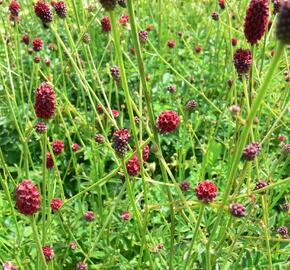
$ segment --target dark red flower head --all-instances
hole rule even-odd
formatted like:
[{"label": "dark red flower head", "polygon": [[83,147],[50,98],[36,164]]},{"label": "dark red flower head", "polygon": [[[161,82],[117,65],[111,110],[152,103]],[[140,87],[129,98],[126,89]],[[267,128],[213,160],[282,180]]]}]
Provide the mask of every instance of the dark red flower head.
[{"label": "dark red flower head", "polygon": [[56,140],[52,142],[52,148],[55,155],[58,155],[62,153],[64,149],[64,143],[60,140]]},{"label": "dark red flower head", "polygon": [[99,1],[104,9],[107,11],[111,11],[112,10],[116,7],[117,3],[117,0],[99,0]]},{"label": "dark red flower head", "polygon": [[16,196],[16,207],[19,211],[21,213],[25,215],[31,216],[32,215],[38,211],[40,207],[40,195],[37,186],[30,179],[26,179],[21,182],[21,183],[17,185],[15,192]]},{"label": "dark red flower head", "polygon": [[128,142],[131,136],[128,130],[126,129],[118,129],[120,130],[116,130],[113,135],[113,139],[114,143],[113,146],[117,154],[122,157],[126,154],[128,146]]},{"label": "dark red flower head", "polygon": [[186,181],[181,182],[179,185],[180,189],[185,192],[189,190],[190,186],[190,183],[189,182],[185,180]]},{"label": "dark red flower head", "polygon": [[29,36],[30,35],[26,34],[22,36],[22,42],[26,44],[27,46],[29,44],[30,38],[29,40]]},{"label": "dark red flower head", "polygon": [[61,199],[59,198],[53,198],[50,203],[51,208],[53,212],[54,212],[58,211],[60,207],[61,207],[63,203]]},{"label": "dark red flower head", "polygon": [[95,218],[94,212],[92,211],[87,211],[84,216],[87,221],[90,222],[94,220]]},{"label": "dark red flower head", "polygon": [[224,9],[225,7],[225,1],[223,0],[219,0],[219,5],[221,9]]},{"label": "dark red flower head", "polygon": [[53,6],[55,10],[55,11],[60,18],[65,18],[67,14],[67,8],[65,2],[61,1],[57,1],[59,2],[55,2],[53,5]]},{"label": "dark red flower head", "polygon": [[49,119],[52,118],[55,112],[56,106],[56,96],[52,86],[51,86],[45,82],[44,82],[39,85],[39,86],[36,91],[35,99],[35,103],[34,107],[37,117],[45,119]]},{"label": "dark red flower head", "polygon": [[129,19],[129,16],[125,14],[122,14],[119,19],[119,23],[121,24],[125,24],[128,23]]},{"label": "dark red flower head", "polygon": [[[143,161],[147,161],[149,159],[149,155],[150,149],[148,145],[147,145],[143,148],[142,155]],[[136,151],[136,146],[134,146],[133,151]]]},{"label": "dark red flower head", "polygon": [[77,263],[76,269],[79,270],[87,270],[88,268],[87,264],[85,262],[81,261]]},{"label": "dark red flower head", "polygon": [[195,50],[196,53],[200,53],[201,51],[201,46],[200,45],[196,45]]},{"label": "dark red flower head", "polygon": [[18,16],[20,11],[21,6],[20,3],[15,0],[12,0],[9,5],[9,8],[10,14],[14,16]]},{"label": "dark red flower head", "polygon": [[45,2],[46,1],[40,0],[34,4],[34,9],[36,16],[40,18],[43,23],[46,24],[52,22],[53,18],[53,15],[50,8],[50,5]]},{"label": "dark red flower head", "polygon": [[32,43],[33,47],[33,50],[36,51],[40,51],[43,47],[43,41],[39,38],[35,38]]},{"label": "dark red flower head", "polygon": [[53,159],[52,154],[48,152],[46,156],[46,166],[48,169],[52,169],[54,167],[54,163]]},{"label": "dark red flower head", "polygon": [[35,126],[35,131],[38,133],[44,133],[47,129],[46,124],[43,122],[38,122]]},{"label": "dark red flower head", "polygon": [[238,48],[234,54],[234,55],[233,59],[235,67],[239,76],[246,75],[249,73],[252,62],[252,55],[250,50],[240,48],[239,50]]},{"label": "dark red flower head", "polygon": [[147,31],[143,30],[140,30],[138,34],[139,35],[139,39],[141,43],[145,43],[146,42],[148,38],[148,34]]},{"label": "dark red flower head", "polygon": [[195,188],[196,195],[198,198],[200,200],[206,203],[211,202],[214,200],[217,195],[217,189],[216,185],[213,182],[206,180],[205,181],[199,182],[197,186]]},{"label": "dark red flower head", "polygon": [[236,38],[232,38],[231,41],[232,45],[235,46],[237,45],[238,41],[238,39]]},{"label": "dark red flower head", "polygon": [[126,167],[127,171],[130,176],[134,176],[138,174],[140,171],[140,163],[138,157],[138,155],[136,155],[131,158],[131,159],[126,162]]},{"label": "dark red flower head", "polygon": [[266,30],[268,20],[269,12],[269,1],[267,0],[251,0],[251,1],[248,7],[245,19],[244,26],[244,31],[246,38],[251,45],[253,45],[257,43],[262,37]]},{"label": "dark red flower head", "polygon": [[243,153],[243,158],[246,160],[250,161],[254,160],[256,156],[257,156],[261,149],[261,145],[257,142],[253,142],[249,144],[244,148]]},{"label": "dark red flower head", "polygon": [[120,79],[120,68],[118,66],[114,66],[110,68],[110,73],[113,78],[115,81],[119,81]]},{"label": "dark red flower head", "polygon": [[212,12],[211,16],[213,20],[218,21],[219,19],[219,13],[217,12]]},{"label": "dark red flower head", "polygon": [[130,213],[127,211],[123,212],[122,212],[120,216],[123,221],[128,221],[130,218]]},{"label": "dark red flower head", "polygon": [[47,245],[42,248],[43,254],[45,258],[45,259],[47,262],[52,260],[54,256],[54,250],[48,245]]},{"label": "dark red flower head", "polygon": [[175,40],[171,39],[169,40],[168,40],[167,44],[168,48],[174,48],[176,44]]},{"label": "dark red flower head", "polygon": [[246,215],[246,211],[245,207],[241,204],[237,203],[232,203],[229,208],[230,212],[233,216],[240,217],[242,217]]},{"label": "dark red flower head", "polygon": [[111,23],[109,17],[105,16],[101,18],[100,23],[101,21],[102,31],[106,32],[110,32],[112,27],[111,28]]},{"label": "dark red flower head", "polygon": [[157,125],[158,129],[161,134],[175,131],[179,123],[179,118],[177,112],[176,112],[172,110],[166,110],[162,112],[161,112],[158,118],[157,119]]},{"label": "dark red flower head", "polygon": [[72,149],[74,152],[78,151],[79,147],[80,146],[76,143],[73,143],[72,145]]},{"label": "dark red flower head", "polygon": [[290,44],[290,1],[284,0],[285,1],[281,2],[281,6],[277,21],[276,32],[277,38],[281,41],[286,44]]},{"label": "dark red flower head", "polygon": [[274,9],[273,8],[273,13],[274,15],[278,13],[279,13],[281,5],[280,2],[280,0],[272,0]]}]

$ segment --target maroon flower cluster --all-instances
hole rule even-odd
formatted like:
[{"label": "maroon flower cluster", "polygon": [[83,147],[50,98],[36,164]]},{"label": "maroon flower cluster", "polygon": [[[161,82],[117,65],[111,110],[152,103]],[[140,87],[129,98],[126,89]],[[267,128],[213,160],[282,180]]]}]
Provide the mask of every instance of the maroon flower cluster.
[{"label": "maroon flower cluster", "polygon": [[8,261],[6,263],[5,261],[2,265],[2,270],[18,270],[18,266],[17,268],[12,262]]},{"label": "maroon flower cluster", "polygon": [[188,100],[185,106],[188,111],[194,111],[192,110],[196,109],[197,105],[197,102],[195,100],[191,99],[192,100]]},{"label": "maroon flower cluster", "polygon": [[101,21],[102,31],[105,32],[110,32],[112,28],[111,25],[111,23],[109,17],[105,16],[101,18],[100,23]]},{"label": "maroon flower cluster", "polygon": [[146,42],[148,38],[148,34],[147,31],[143,30],[140,30],[138,34],[139,35],[139,39],[141,43],[145,43]]},{"label": "maroon flower cluster", "polygon": [[[265,179],[260,179],[260,180],[256,182],[255,190],[258,190],[263,188],[267,186],[268,185],[266,181],[263,180]],[[262,194],[266,194],[266,191],[262,192],[260,193]]]},{"label": "maroon flower cluster", "polygon": [[101,144],[102,144],[106,141],[105,140],[104,136],[100,134],[96,134],[95,137],[95,141]]},{"label": "maroon flower cluster", "polygon": [[217,12],[212,12],[211,16],[213,20],[218,21],[219,19],[219,13]]},{"label": "maroon flower cluster", "polygon": [[230,212],[233,216],[240,217],[242,217],[246,215],[246,211],[245,207],[241,204],[237,203],[232,203],[229,208]]},{"label": "maroon flower cluster", "polygon": [[246,160],[250,161],[254,160],[256,156],[257,156],[261,149],[261,145],[257,142],[253,142],[251,143],[244,148],[243,153],[243,158]]},{"label": "maroon flower cluster", "polygon": [[249,73],[252,62],[252,55],[250,50],[239,48],[241,49],[237,49],[233,57],[234,65],[236,69],[239,76],[246,75]]},{"label": "maroon flower cluster", "polygon": [[174,48],[176,44],[176,41],[172,39],[168,40],[167,44],[168,48]]},{"label": "maroon flower cluster", "polygon": [[60,207],[61,207],[63,203],[61,199],[59,198],[53,198],[50,203],[50,206],[53,212],[54,212],[58,211]]},{"label": "maroon flower cluster", "polygon": [[36,51],[40,51],[43,47],[43,41],[39,38],[35,38],[32,43],[33,47],[33,50]]},{"label": "maroon flower cluster", "polygon": [[247,10],[247,11],[244,24],[244,31],[246,38],[251,45],[253,45],[257,43],[262,37],[266,30],[267,25],[268,21],[269,11],[269,1],[267,0],[251,0],[251,1]]},{"label": "maroon flower cluster", "polygon": [[40,0],[34,4],[34,10],[37,17],[39,17],[43,24],[47,24],[53,21],[53,16],[52,12],[50,8],[50,5],[48,4],[43,0]]},{"label": "maroon flower cluster", "polygon": [[119,81],[120,79],[120,68],[118,66],[114,66],[110,68],[110,73],[113,78],[115,81]]},{"label": "maroon flower cluster", "polygon": [[55,112],[56,106],[56,98],[55,93],[53,89],[50,85],[45,82],[44,82],[39,85],[39,86],[36,91],[35,99],[35,103],[34,107],[37,117],[45,119],[49,119],[52,118]]},{"label": "maroon flower cluster", "polygon": [[46,124],[43,122],[38,122],[35,127],[35,131],[38,133],[44,133],[47,129]]},{"label": "maroon flower cluster", "polygon": [[21,213],[25,215],[31,216],[32,215],[38,211],[40,207],[40,195],[37,187],[30,179],[26,179],[21,182],[21,183],[17,185],[15,192],[16,196],[16,207],[19,211]]},{"label": "maroon flower cluster", "polygon": [[176,87],[174,85],[170,85],[168,86],[167,87],[167,92],[168,90],[171,94],[172,93],[176,91]]},{"label": "maroon flower cluster", "polygon": [[48,169],[52,169],[54,167],[54,163],[53,159],[52,154],[48,152],[46,155],[46,166]]},{"label": "maroon flower cluster", "polygon": [[178,115],[175,111],[171,110],[166,110],[162,112],[161,112],[157,119],[157,125],[158,129],[161,134],[167,133],[175,131],[179,123],[179,119]]},{"label": "maroon flower cluster", "polygon": [[15,0],[12,0],[9,5],[9,10],[10,14],[14,16],[18,16],[20,11],[21,6],[20,3]]},{"label": "maroon flower cluster", "polygon": [[277,22],[276,31],[277,38],[286,44],[290,44],[290,22],[289,24],[290,16],[290,1],[283,1],[281,4],[280,12],[279,13]]},{"label": "maroon flower cluster", "polygon": [[188,181],[184,181],[180,183],[179,186],[181,190],[185,192],[188,191],[190,187],[190,183]]},{"label": "maroon flower cluster", "polygon": [[87,221],[90,222],[94,220],[95,219],[95,215],[94,215],[93,211],[87,211],[84,216]]},{"label": "maroon flower cluster", "polygon": [[87,270],[88,267],[86,263],[82,261],[80,262],[78,262],[76,268],[78,270]]},{"label": "maroon flower cluster", "polygon": [[225,7],[225,1],[223,0],[219,0],[219,5],[221,9],[224,9]]},{"label": "maroon flower cluster", "polygon": [[118,0],[99,0],[99,1],[104,9],[107,11],[111,11],[112,10],[116,7],[117,1]]},{"label": "maroon flower cluster", "polygon": [[278,13],[279,13],[281,5],[280,2],[280,0],[272,0],[274,9],[273,8],[273,13],[274,15]]},{"label": "maroon flower cluster", "polygon": [[113,146],[116,152],[120,157],[124,157],[127,151],[128,146],[128,142],[131,136],[128,130],[126,129],[118,129],[120,130],[116,130],[113,135],[113,142],[114,142]]},{"label": "maroon flower cluster", "polygon": [[58,155],[62,153],[64,149],[64,143],[60,140],[56,140],[52,142],[52,148],[55,155]]},{"label": "maroon flower cluster", "polygon": [[206,203],[212,202],[215,198],[217,195],[217,189],[216,185],[213,182],[206,180],[198,183],[198,184],[195,188],[196,195],[198,198],[200,200]]},{"label": "maroon flower cluster", "polygon": [[47,245],[42,248],[43,254],[45,258],[45,259],[47,262],[52,260],[54,256],[54,250],[48,245]]},{"label": "maroon flower cluster", "polygon": [[136,155],[131,158],[131,159],[126,162],[126,167],[127,171],[130,176],[134,176],[138,174],[140,171],[140,163],[138,157],[138,155]]},{"label": "maroon flower cluster", "polygon": [[53,6],[57,15],[61,18],[65,18],[67,14],[67,8],[65,2],[61,1],[60,1],[53,3]]}]

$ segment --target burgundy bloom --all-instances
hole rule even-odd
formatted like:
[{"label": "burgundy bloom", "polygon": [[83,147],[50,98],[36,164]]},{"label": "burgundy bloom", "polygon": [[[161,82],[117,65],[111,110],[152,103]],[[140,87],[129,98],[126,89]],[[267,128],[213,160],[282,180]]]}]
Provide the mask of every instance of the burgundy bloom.
[{"label": "burgundy bloom", "polygon": [[111,23],[109,17],[105,16],[101,18],[100,23],[101,21],[102,31],[106,32],[110,32],[112,27],[111,28]]},{"label": "burgundy bloom", "polygon": [[185,106],[188,111],[192,111],[196,109],[197,105],[197,102],[195,100],[191,99],[192,100],[188,100]]},{"label": "burgundy bloom", "polygon": [[286,137],[287,136],[281,135],[279,135],[278,138],[279,141],[281,142],[285,141]]},{"label": "burgundy bloom", "polygon": [[117,154],[122,157],[126,154],[128,146],[128,142],[131,136],[127,129],[118,129],[120,130],[116,130],[113,135],[113,139],[114,143],[113,146]]},{"label": "burgundy bloom", "polygon": [[232,38],[231,41],[232,45],[235,46],[237,45],[238,41],[238,39],[236,38]]},{"label": "burgundy bloom", "polygon": [[46,24],[52,22],[53,18],[53,15],[50,8],[49,4],[42,0],[40,0],[34,4],[34,9],[36,16],[40,18],[43,23]]},{"label": "burgundy bloom", "polygon": [[217,195],[217,189],[216,185],[213,182],[206,180],[198,183],[198,184],[195,188],[196,195],[198,198],[200,200],[206,203],[211,202],[212,202]]},{"label": "burgundy bloom", "polygon": [[43,122],[38,122],[35,126],[35,131],[38,133],[44,133],[47,129],[46,124]]},{"label": "burgundy bloom", "polygon": [[288,155],[290,152],[290,144],[282,144],[281,147],[281,151],[284,155]]},{"label": "burgundy bloom", "polygon": [[219,19],[219,13],[217,12],[212,12],[211,16],[213,20],[218,21]]},{"label": "burgundy bloom", "polygon": [[45,258],[45,259],[47,262],[52,260],[54,256],[54,250],[48,245],[47,245],[42,248],[43,254]]},{"label": "burgundy bloom", "polygon": [[14,16],[18,16],[20,11],[21,6],[20,3],[15,0],[12,0],[9,5],[9,10],[11,15]]},{"label": "burgundy bloom", "polygon": [[30,216],[37,212],[39,210],[40,206],[40,195],[37,186],[29,179],[24,179],[21,183],[17,185],[15,192],[16,196],[16,207],[20,213]]},{"label": "burgundy bloom", "polygon": [[195,50],[196,53],[200,53],[201,51],[201,46],[200,45],[196,45]]},{"label": "burgundy bloom", "polygon": [[48,169],[52,169],[54,167],[54,163],[53,158],[51,154],[51,153],[48,152],[46,156],[46,166]]},{"label": "burgundy bloom", "polygon": [[104,9],[107,11],[109,11],[114,10],[115,6],[116,8],[117,0],[99,0],[99,1]]},{"label": "burgundy bloom", "polygon": [[97,105],[97,110],[99,114],[102,114],[104,110],[103,111],[103,106],[100,104]]},{"label": "burgundy bloom", "polygon": [[266,30],[268,20],[269,12],[269,1],[267,0],[251,0],[251,1],[248,7],[245,19],[244,26],[244,31],[246,38],[251,45],[253,45],[257,43],[262,37]]},{"label": "burgundy bloom", "polygon": [[225,7],[225,1],[223,0],[219,0],[219,5],[221,9],[224,9]]},{"label": "burgundy bloom", "polygon": [[120,68],[118,66],[114,66],[110,68],[110,73],[113,78],[115,81],[119,81],[120,79]]},{"label": "burgundy bloom", "polygon": [[130,218],[130,213],[127,211],[123,212],[121,215],[121,219],[124,221],[128,221]]},{"label": "burgundy bloom", "polygon": [[170,85],[167,87],[167,91],[171,92],[172,93],[176,91],[176,87],[174,85]]},{"label": "burgundy bloom", "polygon": [[243,158],[246,160],[250,161],[254,160],[260,151],[261,149],[261,145],[257,142],[253,142],[249,144],[244,148],[243,153]]},{"label": "burgundy bloom", "polygon": [[53,89],[50,85],[45,82],[44,82],[39,85],[39,86],[36,91],[35,99],[35,103],[34,107],[37,117],[45,119],[49,119],[52,118],[55,112],[56,106],[56,98],[55,93]]},{"label": "burgundy bloom", "polygon": [[174,48],[176,44],[176,41],[172,39],[168,40],[167,44],[168,48]]},{"label": "burgundy bloom", "polygon": [[176,112],[172,110],[166,110],[162,112],[161,112],[157,119],[157,125],[158,129],[161,134],[167,133],[175,131],[179,123],[179,118],[177,112]]},{"label": "burgundy bloom", "polygon": [[87,221],[90,222],[94,220],[95,219],[95,215],[94,215],[93,211],[87,211],[84,216]]},{"label": "burgundy bloom", "polygon": [[12,262],[8,261],[6,263],[5,261],[2,265],[2,270],[18,270],[18,266],[17,268]]},{"label": "burgundy bloom", "polygon": [[69,245],[72,250],[75,250],[77,248],[77,244],[74,240],[72,243],[71,241]]},{"label": "burgundy bloom", "polygon": [[50,66],[50,64],[51,62],[49,57],[46,57],[44,61],[44,62],[46,66]]},{"label": "burgundy bloom", "polygon": [[235,53],[233,58],[234,64],[235,67],[239,76],[246,75],[249,73],[252,62],[252,55],[250,50],[239,48],[241,49],[237,49]]},{"label": "burgundy bloom", "polygon": [[101,144],[102,144],[106,141],[105,140],[104,136],[100,134],[96,134],[95,137],[95,141]]},{"label": "burgundy bloom", "polygon": [[62,153],[64,149],[64,145],[63,141],[59,140],[56,140],[52,142],[52,148],[55,155],[58,155]]},{"label": "burgundy bloom", "polygon": [[277,21],[276,32],[277,38],[281,41],[286,44],[290,44],[290,22],[289,24],[290,16],[290,1],[283,1],[281,4],[281,6]]},{"label": "burgundy bloom", "polygon": [[229,208],[230,213],[234,216],[238,217],[242,217],[246,215],[246,211],[245,207],[241,204],[237,203],[232,203]]},{"label": "burgundy bloom", "polygon": [[61,1],[57,1],[59,2],[55,2],[53,5],[53,6],[55,10],[55,11],[60,18],[65,18],[67,14],[67,8],[65,2]]},{"label": "burgundy bloom", "polygon": [[78,262],[76,268],[78,270],[87,270],[88,268],[87,264],[85,262],[81,261],[82,262]]},{"label": "burgundy bloom", "polygon": [[78,151],[79,147],[80,146],[76,143],[73,143],[72,145],[72,149],[74,152]]},{"label": "burgundy bloom", "polygon": [[141,43],[145,43],[146,42],[148,38],[148,34],[147,31],[143,30],[140,30],[138,34],[139,35],[139,39]]},{"label": "burgundy bloom", "polygon": [[43,41],[39,38],[35,38],[32,43],[33,47],[33,50],[36,51],[40,51],[43,47]]},{"label": "burgundy bloom", "polygon": [[28,34],[26,34],[22,36],[22,42],[27,45],[29,45],[29,43],[30,39]]},{"label": "burgundy bloom", "polygon": [[50,203],[51,208],[53,212],[54,212],[58,211],[60,207],[61,207],[63,203],[61,199],[59,198],[53,198]]},{"label": "burgundy bloom", "polygon": [[37,55],[34,57],[34,62],[37,63],[39,63],[41,60],[41,56]]},{"label": "burgundy bloom", "polygon": [[124,8],[126,8],[127,4],[126,6],[126,0],[118,0],[119,7],[120,6]]},{"label": "burgundy bloom", "polygon": [[284,226],[280,226],[277,230],[278,233],[284,237],[282,238],[286,238],[287,240],[288,236],[288,228]]},{"label": "burgundy bloom", "polygon": [[126,162],[126,167],[127,171],[130,176],[134,176],[138,174],[140,171],[140,163],[138,157],[138,155],[136,155],[131,158],[131,159]]},{"label": "burgundy bloom", "polygon": [[[268,186],[267,182],[264,181],[264,179],[260,179],[260,180],[256,182],[255,190],[258,190],[263,188],[267,186]],[[262,192],[260,193],[262,194],[266,194],[266,191]]]},{"label": "burgundy bloom", "polygon": [[119,19],[119,23],[121,24],[125,24],[128,23],[129,19],[129,16],[125,14],[122,14]]},{"label": "burgundy bloom", "polygon": [[179,31],[178,34],[179,37],[182,37],[183,36],[183,32]]},{"label": "burgundy bloom", "polygon": [[180,183],[179,186],[181,190],[185,192],[188,191],[190,187],[190,183],[188,181],[184,181]]}]

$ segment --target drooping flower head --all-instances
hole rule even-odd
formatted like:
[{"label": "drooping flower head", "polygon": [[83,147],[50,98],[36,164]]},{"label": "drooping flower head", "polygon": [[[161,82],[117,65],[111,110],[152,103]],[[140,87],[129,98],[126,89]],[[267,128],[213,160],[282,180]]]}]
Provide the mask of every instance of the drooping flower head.
[{"label": "drooping flower head", "polygon": [[251,0],[249,5],[247,11],[244,24],[244,31],[247,41],[252,45],[256,44],[262,37],[266,30],[269,14],[269,1],[267,0]]}]

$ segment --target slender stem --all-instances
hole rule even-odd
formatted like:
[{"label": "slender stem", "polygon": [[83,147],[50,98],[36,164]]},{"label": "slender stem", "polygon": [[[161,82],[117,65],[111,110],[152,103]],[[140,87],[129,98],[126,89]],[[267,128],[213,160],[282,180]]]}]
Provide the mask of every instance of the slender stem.
[{"label": "slender stem", "polygon": [[203,202],[200,206],[199,216],[198,217],[193,234],[193,235],[189,249],[187,253],[186,260],[185,258],[185,263],[183,269],[185,270],[189,268],[190,266],[190,262],[191,254],[194,244],[195,241],[198,234],[199,229],[200,225],[204,212],[205,208],[205,204]]},{"label": "slender stem", "polygon": [[43,197],[42,216],[42,226],[43,224],[42,231],[42,244],[44,245],[46,242],[46,237],[47,227],[46,220],[47,196],[47,192],[46,173],[46,164],[47,144],[47,132],[46,130],[43,134],[42,139],[42,178],[43,176],[42,183],[42,193]]},{"label": "slender stem", "polygon": [[35,222],[35,218],[33,215],[31,218],[31,223],[32,227],[35,240],[38,250],[38,252],[41,258],[44,268],[44,269],[48,269],[48,267],[43,253],[41,244],[37,229],[37,227]]}]

